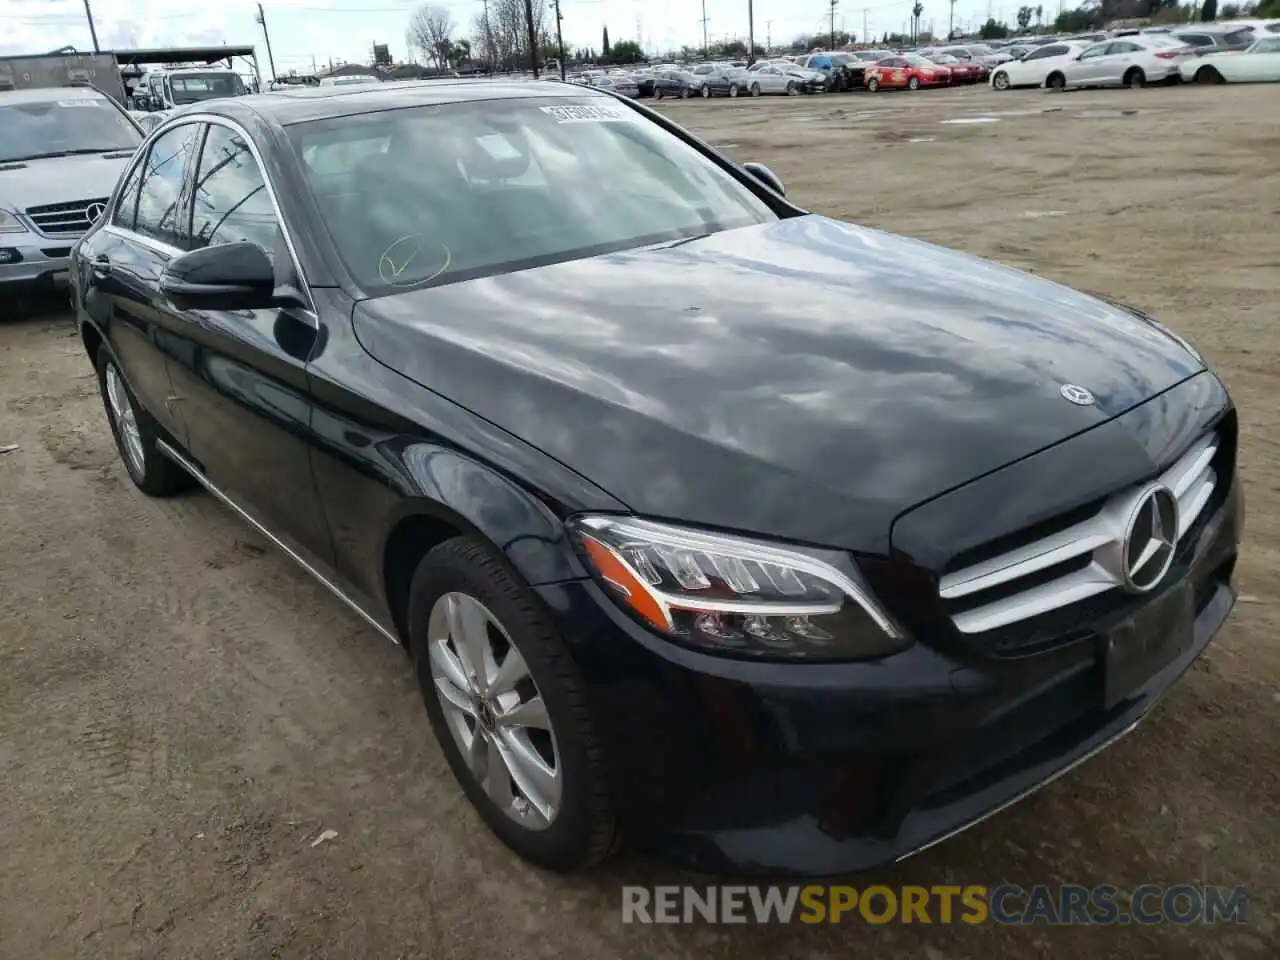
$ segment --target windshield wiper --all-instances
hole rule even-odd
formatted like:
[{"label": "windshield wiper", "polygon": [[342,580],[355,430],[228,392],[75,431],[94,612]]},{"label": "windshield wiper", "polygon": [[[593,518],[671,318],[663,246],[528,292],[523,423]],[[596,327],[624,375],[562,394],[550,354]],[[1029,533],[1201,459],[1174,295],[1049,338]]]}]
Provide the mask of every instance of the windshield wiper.
[{"label": "windshield wiper", "polygon": [[127,146],[117,147],[83,148],[44,152],[9,159],[3,162],[21,162],[31,160],[65,157],[69,156],[108,153],[135,149]]}]

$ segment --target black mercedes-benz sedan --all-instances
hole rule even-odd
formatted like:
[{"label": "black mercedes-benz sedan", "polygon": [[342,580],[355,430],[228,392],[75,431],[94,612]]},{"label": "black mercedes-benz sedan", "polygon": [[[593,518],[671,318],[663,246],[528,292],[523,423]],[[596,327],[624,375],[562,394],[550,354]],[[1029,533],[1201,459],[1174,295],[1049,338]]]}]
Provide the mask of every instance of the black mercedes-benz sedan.
[{"label": "black mercedes-benz sedan", "polygon": [[904,857],[974,824],[1070,769],[1129,731],[1202,652],[1229,613],[1242,520],[1235,411],[1222,383],[1188,344],[1144,314],[971,256],[811,214],[791,204],[767,167],[735,164],[659,114],[597,90],[557,84],[455,80],[276,93],[207,103],[173,115],[151,133],[73,258],[73,301],[125,469],[142,492],[161,497],[200,483],[411,656],[433,732],[466,794],[495,833],[525,859],[557,871],[583,867],[627,842],[705,871],[839,874]]}]

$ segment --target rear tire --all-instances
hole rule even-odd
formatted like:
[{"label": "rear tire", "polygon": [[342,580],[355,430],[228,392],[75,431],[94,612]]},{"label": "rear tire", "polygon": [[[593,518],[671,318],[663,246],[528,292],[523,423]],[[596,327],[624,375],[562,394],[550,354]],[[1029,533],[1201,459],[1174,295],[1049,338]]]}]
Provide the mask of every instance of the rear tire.
[{"label": "rear tire", "polygon": [[795,96],[798,94],[798,90],[794,82],[788,82],[786,89],[786,95],[791,96]]},{"label": "rear tire", "polygon": [[98,351],[96,363],[100,390],[117,450],[131,480],[142,492],[153,497],[168,497],[189,488],[193,480],[183,468],[160,452],[156,444],[159,432],[153,419],[138,403],[110,352],[103,345]]},{"label": "rear tire", "polygon": [[750,89],[750,93],[752,97],[758,97],[762,94],[758,83],[752,85]]},{"label": "rear tire", "polygon": [[908,89],[912,91],[918,90],[920,86],[920,81],[918,77],[913,76],[908,79]]},{"label": "rear tire", "polygon": [[681,99],[687,99],[691,96],[689,88],[682,88],[680,94]]},{"label": "rear tire", "polygon": [[1195,82],[1201,84],[1221,84],[1226,82],[1225,79],[1215,67],[1211,66],[1201,67],[1195,74],[1194,77]]},{"label": "rear tire", "polygon": [[[459,784],[488,827],[515,853],[537,866],[560,873],[578,870],[603,860],[614,848],[619,830],[602,748],[593,722],[586,687],[567,648],[531,592],[488,545],[471,537],[458,537],[429,551],[412,578],[408,616],[411,657],[432,729]],[[522,677],[504,693],[470,698],[451,678],[468,678],[469,671],[453,635],[477,624],[488,685],[497,685],[516,655],[511,676]],[[524,711],[520,721],[504,723],[503,714],[518,708]],[[506,703],[483,708],[500,695]],[[463,752],[465,739],[479,745]],[[449,609],[461,611],[456,620],[448,617]],[[509,755],[521,761],[513,765],[504,761]],[[493,743],[506,746],[502,756]],[[529,707],[538,704],[537,719]]]},{"label": "rear tire", "polygon": [[732,98],[736,98],[739,94],[739,87],[735,84],[731,84],[728,91],[728,96]]},{"label": "rear tire", "polygon": [[1005,71],[998,71],[994,76],[992,82],[993,88],[1000,91],[1007,91],[1010,87],[1009,77]]},{"label": "rear tire", "polygon": [[664,95],[662,88],[655,87],[654,92],[654,99],[659,100],[663,99]]},{"label": "rear tire", "polygon": [[707,99],[711,97],[711,91],[709,85],[704,84],[701,88],[700,95],[701,93],[702,98]]},{"label": "rear tire", "polygon": [[1132,88],[1140,88],[1145,87],[1146,83],[1145,73],[1140,68],[1134,67],[1129,70],[1124,76],[1123,81],[1125,87]]},{"label": "rear tire", "polygon": [[873,77],[865,82],[868,90],[873,93],[878,91],[880,87],[880,83],[878,79]]}]

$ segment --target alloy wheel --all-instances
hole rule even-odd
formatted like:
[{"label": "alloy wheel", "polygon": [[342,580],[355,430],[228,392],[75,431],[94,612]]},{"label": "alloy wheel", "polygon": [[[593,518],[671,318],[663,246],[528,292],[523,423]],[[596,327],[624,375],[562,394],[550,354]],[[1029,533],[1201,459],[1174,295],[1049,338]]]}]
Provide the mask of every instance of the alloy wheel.
[{"label": "alloy wheel", "polygon": [[560,811],[563,784],[556,737],[546,706],[524,659],[505,628],[485,605],[467,593],[447,592],[433,604],[428,623],[429,656],[432,678],[447,724],[468,767],[495,806],[514,821],[531,830],[547,829]]},{"label": "alloy wheel", "polygon": [[124,384],[114,364],[107,364],[105,378],[110,414],[120,436],[125,455],[135,475],[140,476],[145,473],[145,454],[137,417]]},{"label": "alloy wheel", "polygon": [[996,74],[994,80],[993,85],[995,89],[1003,91],[1009,89],[1009,81],[1006,73],[1002,71]]}]

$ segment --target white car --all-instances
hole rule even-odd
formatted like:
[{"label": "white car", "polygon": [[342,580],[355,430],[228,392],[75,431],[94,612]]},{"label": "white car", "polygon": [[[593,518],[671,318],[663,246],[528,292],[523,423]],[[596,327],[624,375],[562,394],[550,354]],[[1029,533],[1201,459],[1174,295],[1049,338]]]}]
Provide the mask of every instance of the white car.
[{"label": "white car", "polygon": [[377,76],[354,74],[352,75],[323,77],[319,82],[319,86],[323,87],[334,86],[345,86],[362,84],[377,83],[381,82]]},{"label": "white car", "polygon": [[1240,82],[1280,82],[1280,34],[1258,40],[1245,50],[1213,53],[1183,62],[1180,66],[1182,79],[1203,83]]},{"label": "white car", "polygon": [[1002,64],[993,70],[990,80],[991,86],[997,90],[1005,90],[1017,87],[1061,87],[1065,77],[1064,67],[1086,48],[1087,44],[1074,41],[1067,41],[1032,48],[1023,58]]},{"label": "white car", "polygon": [[1097,43],[1087,47],[1063,66],[1063,83],[1066,88],[1115,86],[1140,87],[1152,83],[1181,78],[1179,67],[1182,62],[1195,58],[1194,50],[1163,35],[1135,35]]},{"label": "white car", "polygon": [[[776,94],[793,95],[799,92],[799,86],[796,78],[774,64],[766,64],[756,69],[752,69],[745,74],[744,81],[751,96],[755,96]],[[792,64],[786,64],[789,68]]]}]

